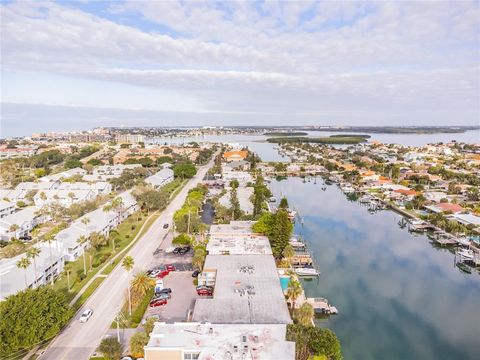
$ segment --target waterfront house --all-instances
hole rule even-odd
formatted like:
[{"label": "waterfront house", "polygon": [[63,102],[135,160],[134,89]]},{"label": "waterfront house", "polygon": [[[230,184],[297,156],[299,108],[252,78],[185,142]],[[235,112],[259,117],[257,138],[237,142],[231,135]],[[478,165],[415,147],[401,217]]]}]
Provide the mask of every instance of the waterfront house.
[{"label": "waterfront house", "polygon": [[248,155],[248,151],[242,150],[238,150],[236,151],[228,151],[223,154],[223,159],[228,162],[244,160]]},{"label": "waterfront house", "polygon": [[440,203],[432,205],[426,206],[425,207],[426,209],[433,213],[444,213],[446,212],[455,214],[460,213],[464,211],[463,207],[457,204],[449,203]]}]

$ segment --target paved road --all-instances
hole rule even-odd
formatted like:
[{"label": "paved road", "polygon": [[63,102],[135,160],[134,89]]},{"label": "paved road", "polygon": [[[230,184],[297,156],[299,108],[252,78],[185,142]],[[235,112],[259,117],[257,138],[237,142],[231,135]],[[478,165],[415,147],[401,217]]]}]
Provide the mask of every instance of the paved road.
[{"label": "paved road", "polygon": [[[196,176],[190,180],[149,229],[127,253],[135,259],[135,267],[129,275],[121,266],[117,266],[80,310],[80,314],[85,308],[93,309],[94,313],[87,323],[79,323],[77,315],[68,326],[50,345],[40,359],[45,360],[76,359],[74,360],[88,359],[94,351],[109,328],[113,320],[121,308],[129,279],[136,271],[144,269],[152,262],[154,253],[160,242],[165,236],[169,229],[163,229],[163,224],[167,223],[172,224],[173,213],[182,206],[189,190],[197,185],[202,179],[208,170],[213,164],[213,160],[208,164],[200,168]],[[167,241],[171,241],[169,236]]]}]

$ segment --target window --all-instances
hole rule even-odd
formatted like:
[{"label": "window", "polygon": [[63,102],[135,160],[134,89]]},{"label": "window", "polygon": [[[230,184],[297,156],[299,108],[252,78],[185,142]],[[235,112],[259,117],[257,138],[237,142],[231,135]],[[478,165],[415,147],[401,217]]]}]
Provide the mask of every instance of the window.
[{"label": "window", "polygon": [[183,359],[186,360],[194,360],[199,359],[199,357],[200,353],[198,352],[192,353],[194,352],[186,352],[185,354],[184,352]]}]

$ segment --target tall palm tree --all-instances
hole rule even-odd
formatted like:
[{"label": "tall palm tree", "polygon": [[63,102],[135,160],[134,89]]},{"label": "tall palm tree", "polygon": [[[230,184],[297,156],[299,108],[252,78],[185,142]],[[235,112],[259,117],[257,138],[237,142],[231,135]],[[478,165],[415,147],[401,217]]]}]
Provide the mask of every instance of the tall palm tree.
[{"label": "tall palm tree", "polygon": [[70,279],[71,267],[72,267],[70,263],[66,263],[64,266],[64,271],[66,272],[67,276],[67,291],[70,292]]},{"label": "tall palm tree", "polygon": [[[134,260],[131,256],[126,256],[123,260],[122,262],[122,266],[129,274],[132,269],[133,269],[134,265]],[[130,316],[132,312],[131,299],[131,292],[130,285],[128,282],[127,287],[128,291],[129,309],[129,314]]]},{"label": "tall palm tree", "polygon": [[130,283],[131,288],[133,293],[136,300],[140,299],[144,298],[143,297],[147,292],[155,283],[154,279],[150,278],[145,271],[141,271],[136,273]]},{"label": "tall palm tree", "polygon": [[85,225],[85,237],[89,236],[88,235],[88,224],[90,223],[90,219],[86,217],[84,217],[81,219],[81,223]]},{"label": "tall palm tree", "polygon": [[77,240],[77,242],[83,246],[83,256],[84,264],[84,272],[85,276],[87,274],[86,259],[86,252],[85,245],[84,247],[83,245],[87,242],[87,238],[84,236],[80,236]]},{"label": "tall palm tree", "polygon": [[[43,241],[49,244],[49,247],[50,261],[54,260],[53,259],[52,252],[52,243],[54,240],[53,236],[49,234],[47,234],[43,237]],[[53,269],[52,267],[51,282],[52,287],[54,282],[53,272]]]},{"label": "tall palm tree", "polygon": [[22,268],[24,271],[25,288],[28,288],[27,279],[27,269],[30,265],[31,263],[29,258],[28,257],[24,257],[17,261],[16,265],[18,268]]},{"label": "tall palm tree", "polygon": [[26,253],[28,258],[30,258],[33,260],[34,266],[35,279],[34,281],[36,282],[38,278],[37,275],[37,269],[36,262],[36,258],[40,255],[41,251],[40,249],[34,246],[34,247],[29,248]]},{"label": "tall palm tree", "polygon": [[295,302],[297,299],[302,293],[302,289],[301,285],[299,281],[292,278],[291,279],[288,284],[287,293],[288,298],[292,301],[292,309],[295,309]]},{"label": "tall palm tree", "polygon": [[112,240],[112,252],[115,252],[115,239],[118,235],[119,237],[119,232],[115,229],[114,229],[110,231],[109,236]]}]

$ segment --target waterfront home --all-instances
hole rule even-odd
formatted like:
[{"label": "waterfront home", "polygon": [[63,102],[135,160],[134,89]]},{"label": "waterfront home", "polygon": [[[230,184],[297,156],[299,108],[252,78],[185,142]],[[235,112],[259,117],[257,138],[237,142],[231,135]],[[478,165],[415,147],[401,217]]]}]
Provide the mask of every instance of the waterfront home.
[{"label": "waterfront home", "polygon": [[290,316],[280,284],[275,262],[272,255],[207,255],[204,267],[206,269],[214,269],[216,273],[213,298],[196,299],[193,314],[193,321],[208,322],[219,324],[225,323],[240,324],[288,324],[292,322]]},{"label": "waterfront home", "polygon": [[436,203],[440,203],[443,200],[448,198],[448,196],[445,192],[437,191],[425,191],[423,195],[428,201]]},{"label": "waterfront home", "polygon": [[280,360],[295,360],[295,342],[286,341],[286,324],[219,324],[192,322],[185,322],[169,324],[162,322],[156,322],[147,344],[144,348],[145,360],[172,360],[191,359],[216,360],[233,359]]},{"label": "waterfront home", "polygon": [[47,221],[51,218],[46,215],[40,215],[39,212],[40,208],[36,206],[29,206],[0,219],[0,240],[9,240],[12,238],[19,238],[28,234],[34,227]]},{"label": "waterfront home", "polygon": [[145,179],[145,182],[151,185],[156,188],[161,187],[173,181],[174,179],[174,171],[169,168],[163,168],[163,169]]},{"label": "waterfront home", "polygon": [[468,213],[464,214],[457,213],[453,214],[448,216],[448,217],[466,226],[480,227],[480,216],[475,215],[475,214]]},{"label": "waterfront home", "polygon": [[11,214],[15,211],[15,203],[14,203],[10,201],[0,200],[0,219],[7,216]]},{"label": "waterfront home", "polygon": [[400,194],[400,197],[405,200],[410,201],[414,199],[419,193],[416,191],[412,189],[397,189],[392,191],[394,192],[392,193]]},{"label": "waterfront home", "polygon": [[425,208],[431,212],[436,213],[444,213],[446,212],[455,214],[460,213],[464,211],[464,208],[457,204],[449,203],[440,203],[433,205],[425,206]]},{"label": "waterfront home", "polygon": [[245,186],[249,183],[253,183],[253,179],[251,174],[247,172],[241,171],[225,171],[225,169],[222,173],[222,178],[226,185],[229,185],[232,180],[236,180],[238,181],[240,186]]},{"label": "waterfront home", "polygon": [[222,165],[223,168],[227,171],[246,171],[250,170],[250,163],[244,160],[239,160],[237,161],[231,161]]},{"label": "waterfront home", "polygon": [[17,267],[17,262],[27,255],[23,254],[10,258],[0,260],[0,301],[5,300],[5,298],[27,288],[33,288],[47,284],[51,281],[52,275],[55,279],[63,270],[64,264],[64,258],[61,252],[53,242],[51,246],[44,243],[33,245],[40,250],[39,256],[35,258],[35,262],[31,260],[31,263],[26,270]]}]

